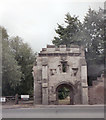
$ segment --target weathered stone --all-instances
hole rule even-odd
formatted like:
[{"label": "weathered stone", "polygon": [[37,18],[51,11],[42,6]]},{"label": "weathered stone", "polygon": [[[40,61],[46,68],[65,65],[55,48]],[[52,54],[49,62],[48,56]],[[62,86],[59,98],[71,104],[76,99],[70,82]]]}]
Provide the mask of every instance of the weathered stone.
[{"label": "weathered stone", "polygon": [[106,90],[104,83],[104,79],[106,79],[106,77],[104,76],[100,76],[102,77],[98,77],[97,80],[93,81],[93,85],[91,86],[89,86],[88,97],[89,95],[89,104],[104,104],[105,101],[104,100],[105,97],[103,96],[106,94],[104,94]]},{"label": "weathered stone", "polygon": [[47,48],[43,49],[43,51],[39,53],[38,57],[37,58],[37,62],[36,67],[35,65],[33,69],[34,83],[34,103],[37,104],[58,104],[58,91],[59,87],[64,86],[68,87],[70,91],[70,104],[88,104],[88,94],[87,75],[87,68],[85,59],[84,50],[83,51],[82,47],[76,46],[73,45],[72,47],[68,48],[67,49],[65,45],[62,45],[58,48],[51,45],[48,45]]}]

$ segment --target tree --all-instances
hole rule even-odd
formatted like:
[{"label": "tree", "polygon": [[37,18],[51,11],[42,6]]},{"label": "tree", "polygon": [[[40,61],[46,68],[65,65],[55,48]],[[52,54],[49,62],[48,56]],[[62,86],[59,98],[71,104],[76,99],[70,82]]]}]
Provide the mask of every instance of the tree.
[{"label": "tree", "polygon": [[27,43],[24,43],[22,39],[19,37],[18,36],[11,38],[10,41],[11,48],[13,53],[15,57],[15,59],[18,63],[19,66],[21,66],[21,71],[22,73],[20,86],[17,87],[17,90],[19,94],[32,94],[33,92],[32,93],[33,87],[33,81],[32,70],[33,64],[35,61],[35,55],[34,53]]},{"label": "tree", "polygon": [[85,48],[86,52],[86,58],[88,66],[88,75],[91,81],[101,74],[104,69],[104,13],[103,9],[100,8],[99,11],[95,11],[91,9],[90,8],[86,16],[85,17],[83,25],[83,31],[84,35],[83,44]]},{"label": "tree", "polygon": [[[53,44],[57,45],[63,44],[67,45],[67,46],[71,44],[75,44],[84,46],[85,50],[86,59],[88,67],[88,75],[89,81],[92,81],[92,79],[96,79],[98,75],[100,75],[102,73],[104,64],[104,18],[104,14],[103,9],[100,8],[99,11],[94,11],[96,10],[89,9],[88,12],[85,17],[83,24],[79,21],[77,17],[71,17],[71,15],[69,14],[66,15],[66,19],[65,23],[68,24],[66,27],[64,27],[58,24],[58,28],[55,30],[58,35],[58,37],[54,37]],[[90,86],[92,84],[88,82]]]},{"label": "tree", "polygon": [[85,34],[86,34],[86,36],[84,40],[85,44],[86,42],[85,46],[87,49],[86,48],[86,53],[90,54],[89,58],[89,60],[92,59],[98,60],[95,62],[97,62],[100,60],[96,58],[100,57],[98,58],[102,57],[98,55],[103,55],[104,51],[104,19],[103,10],[101,9],[100,8],[98,12],[97,12],[93,10],[89,9],[88,13],[85,18],[83,26]]},{"label": "tree", "polygon": [[16,87],[20,84],[21,76],[20,66],[18,66],[17,61],[15,59],[14,55],[13,55],[9,45],[8,35],[6,29],[2,27],[1,26],[2,32],[2,95],[15,95],[15,91]]},{"label": "tree", "polygon": [[3,74],[2,75],[2,91],[3,95],[15,95],[16,93],[21,94],[33,94],[33,81],[32,70],[33,64],[35,61],[35,55],[34,53],[28,44],[23,42],[23,40],[19,37],[12,37],[10,38],[7,33],[6,29],[2,27],[2,47],[3,45],[2,49],[3,53],[2,58],[3,62],[2,69]]},{"label": "tree", "polygon": [[54,31],[59,35],[56,37],[55,36],[53,42],[52,40],[53,44],[56,44],[54,45],[58,46],[62,44],[68,46],[71,44],[81,44],[79,43],[81,42],[76,39],[75,41],[74,37],[80,30],[82,25],[80,21],[79,22],[78,17],[74,16],[73,18],[68,12],[66,15],[65,21],[66,25],[65,27],[61,25],[58,24],[58,28]]},{"label": "tree", "polygon": [[68,96],[69,96],[70,92],[68,88],[66,87],[61,87],[58,91],[58,98],[61,99],[59,100],[64,99]]}]

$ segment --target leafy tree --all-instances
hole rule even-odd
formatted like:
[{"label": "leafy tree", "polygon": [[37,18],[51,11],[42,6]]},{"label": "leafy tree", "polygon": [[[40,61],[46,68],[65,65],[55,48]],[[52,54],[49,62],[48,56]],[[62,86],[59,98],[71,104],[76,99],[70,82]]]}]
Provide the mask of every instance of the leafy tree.
[{"label": "leafy tree", "polygon": [[91,9],[89,9],[88,13],[85,17],[83,25],[83,32],[85,35],[84,34],[83,44],[85,48],[86,52],[86,58],[88,66],[88,75],[91,80],[94,79],[96,79],[97,76],[101,74],[104,69],[104,16],[103,9],[100,8],[99,11],[95,11]]},{"label": "leafy tree", "polygon": [[32,70],[33,64],[35,61],[35,55],[32,50],[27,43],[24,43],[20,37],[17,36],[12,38],[11,37],[10,42],[11,48],[13,53],[15,57],[15,59],[18,63],[19,66],[21,66],[21,71],[22,73],[20,86],[17,87],[17,90],[19,94],[32,94],[33,92],[32,93],[33,87],[33,81]]},{"label": "leafy tree", "polygon": [[94,11],[96,10],[89,9],[87,14],[86,15],[83,24],[79,21],[77,17],[70,17],[72,16],[68,13],[66,16],[66,18],[65,23],[67,24],[66,27],[64,27],[58,24],[58,28],[55,30],[58,35],[58,37],[54,37],[53,44],[57,45],[63,44],[67,45],[67,46],[71,44],[75,44],[84,46],[85,50],[86,59],[88,67],[88,78],[90,82],[89,85],[91,85],[92,79],[96,79],[98,75],[100,75],[103,70],[104,62],[104,18],[103,20],[104,16],[103,9],[100,8],[99,11]]},{"label": "leafy tree", "polygon": [[69,89],[65,87],[61,87],[58,91],[58,96],[60,100],[63,99],[64,99],[68,96],[69,96],[70,91],[69,90]]},{"label": "leafy tree", "polygon": [[33,81],[32,70],[33,64],[35,61],[35,54],[26,42],[25,44],[21,38],[17,36],[18,37],[13,37],[11,38],[9,37],[5,28],[1,27],[2,29],[2,45],[3,43],[2,52],[3,50],[2,59],[2,64],[3,62],[2,69],[2,73],[3,71],[2,78],[2,91],[3,95],[15,95],[16,93],[21,94],[33,94]]},{"label": "leafy tree", "polygon": [[78,19],[78,17],[74,16],[73,17],[68,13],[67,12],[65,20],[66,26],[63,26],[58,24],[58,28],[54,31],[59,35],[56,37],[55,36],[53,42],[52,40],[53,44],[54,44],[58,46],[62,44],[65,45],[69,46],[71,44],[81,44],[79,43],[81,42],[76,39],[75,41],[74,36],[80,31],[81,27],[81,23]]},{"label": "leafy tree", "polygon": [[84,40],[85,44],[84,44],[87,49],[86,48],[86,53],[90,55],[88,59],[89,60],[95,60],[93,59],[97,60],[94,62],[99,62],[100,59],[98,59],[98,57],[101,58],[99,57],[103,57],[102,56],[104,52],[104,19],[103,10],[101,9],[99,9],[99,12],[97,12],[93,10],[89,9],[88,13],[85,18],[84,22],[84,26],[83,26],[85,34],[86,34],[86,36]]},{"label": "leafy tree", "polygon": [[20,84],[21,76],[20,66],[18,66],[17,61],[15,59],[14,55],[12,53],[11,49],[9,45],[8,36],[7,32],[5,28],[1,27],[2,31],[2,95],[11,95],[15,94],[15,91],[16,87]]},{"label": "leafy tree", "polygon": [[79,42],[79,40],[81,41],[81,45],[83,45],[85,49],[85,55],[88,67],[88,84],[91,85],[92,85],[92,80],[96,80],[98,75],[99,77],[104,70],[104,36],[105,38],[104,33],[104,10],[100,8],[99,11],[92,10],[91,7],[88,11],[88,12],[85,17],[81,30],[78,32],[74,38],[75,40],[76,38]]}]

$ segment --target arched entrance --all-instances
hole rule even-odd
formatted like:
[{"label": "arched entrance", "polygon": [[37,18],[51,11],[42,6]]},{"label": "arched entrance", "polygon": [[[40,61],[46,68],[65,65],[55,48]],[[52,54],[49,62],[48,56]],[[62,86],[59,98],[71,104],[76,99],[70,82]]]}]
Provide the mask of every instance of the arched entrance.
[{"label": "arched entrance", "polygon": [[56,104],[61,105],[70,105],[68,104],[73,105],[74,103],[74,90],[72,85],[67,83],[62,83],[58,85],[56,89]]}]

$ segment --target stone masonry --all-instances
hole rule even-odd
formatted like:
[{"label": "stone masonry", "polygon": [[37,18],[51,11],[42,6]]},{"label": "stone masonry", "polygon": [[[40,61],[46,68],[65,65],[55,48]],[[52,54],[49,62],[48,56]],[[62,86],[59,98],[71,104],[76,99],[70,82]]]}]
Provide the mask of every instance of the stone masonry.
[{"label": "stone masonry", "polygon": [[37,57],[36,63],[33,68],[34,84],[34,103],[37,104],[49,105],[50,104],[58,104],[58,90],[59,86],[67,86],[70,90],[70,96],[71,100],[70,104],[88,104],[88,93],[87,74],[87,66],[86,64],[84,51],[82,47],[76,45],[72,45],[68,48],[64,45],[59,45],[61,46],[57,47],[53,45],[47,45],[47,48],[43,48],[40,52]]},{"label": "stone masonry", "polygon": [[104,95],[106,94],[104,94],[106,90],[106,88],[104,84],[104,81],[105,77],[102,73],[101,77],[98,77],[97,80],[93,81],[93,85],[91,86],[89,86],[88,90],[89,104],[93,105],[94,104],[104,104]]}]

